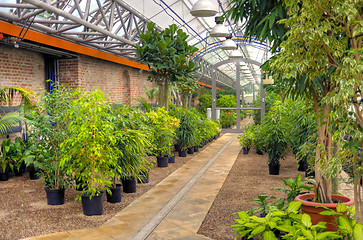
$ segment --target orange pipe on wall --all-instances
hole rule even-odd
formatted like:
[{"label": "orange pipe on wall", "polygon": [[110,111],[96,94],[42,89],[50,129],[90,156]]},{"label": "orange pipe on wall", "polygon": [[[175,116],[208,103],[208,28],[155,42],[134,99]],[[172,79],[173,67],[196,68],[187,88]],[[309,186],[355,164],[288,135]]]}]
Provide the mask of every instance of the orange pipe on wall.
[{"label": "orange pipe on wall", "polygon": [[[24,38],[31,41],[58,48],[74,52],[93,57],[109,61],[128,66],[144,70],[149,70],[148,66],[131,60],[120,57],[97,50],[64,40],[45,34],[34,31],[29,29]],[[5,22],[0,20],[0,31],[5,34],[13,36],[18,37],[20,32],[22,28],[18,26]]]}]

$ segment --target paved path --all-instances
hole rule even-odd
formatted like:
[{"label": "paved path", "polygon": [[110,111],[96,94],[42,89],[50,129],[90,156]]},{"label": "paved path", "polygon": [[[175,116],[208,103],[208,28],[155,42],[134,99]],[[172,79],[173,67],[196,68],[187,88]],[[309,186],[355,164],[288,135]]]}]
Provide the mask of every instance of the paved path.
[{"label": "paved path", "polygon": [[181,167],[116,215],[102,226],[98,228],[76,230],[51,234],[29,238],[27,240],[105,240],[113,239],[128,240],[150,239],[167,240],[175,239],[186,240],[191,239],[196,240],[209,238],[196,234],[214,200],[223,184],[241,149],[237,137],[238,134],[230,133],[226,133],[220,137]]}]

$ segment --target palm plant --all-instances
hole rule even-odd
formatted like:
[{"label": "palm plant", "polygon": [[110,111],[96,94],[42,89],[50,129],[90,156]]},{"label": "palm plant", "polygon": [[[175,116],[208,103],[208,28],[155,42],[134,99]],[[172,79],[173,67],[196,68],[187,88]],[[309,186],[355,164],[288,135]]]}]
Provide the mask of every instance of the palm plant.
[{"label": "palm plant", "polygon": [[[30,89],[12,86],[11,86],[0,89],[0,105],[12,105],[13,100],[16,95],[16,94],[20,94],[22,103],[29,106],[32,105],[32,99],[34,95],[34,92]],[[15,124],[22,120],[21,116],[17,113],[13,112],[14,113],[8,113],[2,116],[0,116],[0,135],[3,134],[7,133],[10,128]],[[0,112],[4,112],[2,108],[0,106]]]}]

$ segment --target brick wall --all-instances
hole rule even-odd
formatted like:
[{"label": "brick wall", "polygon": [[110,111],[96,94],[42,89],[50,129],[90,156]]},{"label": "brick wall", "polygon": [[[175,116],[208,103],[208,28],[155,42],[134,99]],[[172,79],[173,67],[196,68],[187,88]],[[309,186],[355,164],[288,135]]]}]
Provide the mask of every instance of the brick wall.
[{"label": "brick wall", "polygon": [[59,61],[59,83],[62,84],[66,84],[70,86],[71,87],[75,88],[79,86],[79,69],[78,59],[62,59],[60,60]]},{"label": "brick wall", "polygon": [[140,70],[110,62],[86,56],[79,56],[78,65],[79,74],[78,72],[79,86],[85,90],[91,90],[95,86],[101,89],[108,98],[112,99],[112,101],[118,104],[138,104],[136,98],[140,96],[146,97],[144,86],[148,89],[152,88],[152,83],[147,80],[148,73]]},{"label": "brick wall", "polygon": [[[39,53],[22,49],[19,49],[2,45],[0,45],[0,88],[3,88],[7,86],[18,86],[31,89],[39,93],[39,89],[45,87],[44,75],[44,63],[43,56]],[[20,99],[18,96],[13,104],[18,106]]]}]

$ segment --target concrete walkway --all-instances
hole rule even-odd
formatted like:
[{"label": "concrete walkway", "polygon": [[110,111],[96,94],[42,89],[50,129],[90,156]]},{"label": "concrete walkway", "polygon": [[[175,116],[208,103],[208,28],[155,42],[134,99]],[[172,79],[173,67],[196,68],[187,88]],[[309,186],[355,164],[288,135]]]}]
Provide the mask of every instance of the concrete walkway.
[{"label": "concrete walkway", "polygon": [[151,239],[163,240],[180,239],[187,240],[210,239],[196,234],[214,200],[223,184],[241,149],[237,138],[238,134],[226,133],[173,173],[128,206],[99,228],[75,230],[28,238],[28,240],[106,240],[113,239],[128,240]]}]

